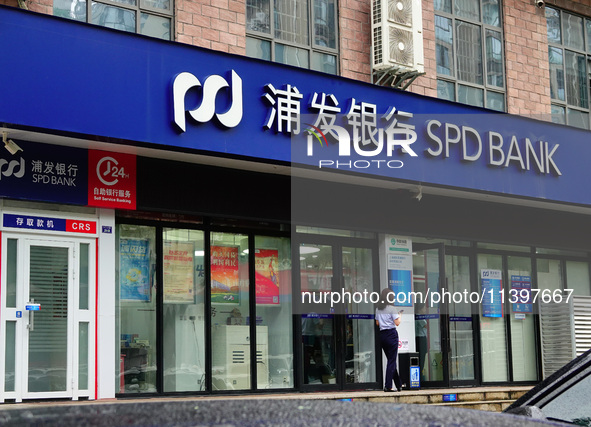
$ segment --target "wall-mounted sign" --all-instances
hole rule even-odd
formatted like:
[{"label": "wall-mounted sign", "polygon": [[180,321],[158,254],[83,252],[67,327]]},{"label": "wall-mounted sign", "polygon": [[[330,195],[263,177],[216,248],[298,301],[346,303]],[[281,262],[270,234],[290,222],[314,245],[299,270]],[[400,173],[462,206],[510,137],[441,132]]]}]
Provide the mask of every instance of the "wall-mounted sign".
[{"label": "wall-mounted sign", "polygon": [[[24,12],[15,8],[2,8],[0,12],[0,21],[4,23],[0,46],[6,66],[0,67],[0,122],[58,133],[72,133],[169,148],[284,163],[299,164],[411,182],[571,203],[591,205],[591,192],[580,191],[580,183],[591,181],[591,168],[580,167],[582,159],[591,158],[589,131],[487,110],[307,70],[177,43],[168,43],[130,34]],[[16,155],[0,167],[1,174],[18,174],[21,168],[20,157]],[[59,52],[60,59],[49,66],[44,59],[49,52]],[[35,99],[34,108],[13,108],[24,99]],[[101,64],[101,84],[87,77],[96,72],[96,64]],[[38,69],[43,69],[45,85],[32,85],[38,78]],[[20,51],[23,39],[28,41],[26,56]],[[134,79],[121,79],[121,75],[133,75]],[[80,62],[81,56],[94,59]]]},{"label": "wall-mounted sign", "polygon": [[533,313],[533,305],[531,302],[531,276],[515,275],[511,275],[511,301],[517,301],[512,304],[512,309],[513,313]]},{"label": "wall-mounted sign", "polygon": [[26,215],[9,214],[5,213],[3,216],[3,226],[6,228],[15,228],[29,230],[65,232],[88,234],[96,234],[97,230],[97,225],[96,221],[92,221],[60,218],[45,217]]},{"label": "wall-mounted sign", "polygon": [[392,236],[385,236],[388,276],[388,287],[396,293],[396,300],[393,305],[410,307],[414,304],[411,297],[412,287],[412,241],[406,237]]},{"label": "wall-mounted sign", "polygon": [[104,152],[104,151],[89,150],[88,155],[88,205],[107,208],[130,209],[135,210],[136,206],[136,156],[128,154]]},{"label": "wall-mounted sign", "polygon": [[503,296],[502,273],[500,270],[488,269],[481,269],[481,289],[483,297],[482,300],[482,317],[503,317]]},{"label": "wall-mounted sign", "polygon": [[18,144],[23,147],[23,151],[14,156],[0,152],[0,196],[23,199],[122,209],[136,209],[136,156],[132,155],[28,142],[19,140]]}]

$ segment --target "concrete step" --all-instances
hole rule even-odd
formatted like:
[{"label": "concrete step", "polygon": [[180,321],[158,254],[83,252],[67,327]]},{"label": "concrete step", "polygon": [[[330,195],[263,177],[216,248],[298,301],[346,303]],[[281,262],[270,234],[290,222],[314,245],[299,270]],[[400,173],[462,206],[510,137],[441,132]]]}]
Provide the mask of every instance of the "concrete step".
[{"label": "concrete step", "polygon": [[[382,392],[360,393],[351,393],[348,397],[356,401],[364,401],[389,403],[422,404],[459,407],[489,411],[501,412],[517,399],[528,391],[530,387],[494,387],[489,388],[472,388],[436,390],[403,390],[402,392],[386,393]],[[451,395],[455,395],[456,400],[451,402],[444,401],[444,395]],[[343,399],[347,398],[341,394],[333,395],[331,399]],[[305,396],[303,394],[302,398],[311,398]]]}]

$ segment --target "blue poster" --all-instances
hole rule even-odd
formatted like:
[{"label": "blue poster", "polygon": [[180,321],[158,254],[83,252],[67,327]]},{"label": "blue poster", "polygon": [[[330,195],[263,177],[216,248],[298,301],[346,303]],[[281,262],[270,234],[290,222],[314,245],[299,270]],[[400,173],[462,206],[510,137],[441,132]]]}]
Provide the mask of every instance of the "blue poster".
[{"label": "blue poster", "polygon": [[511,301],[518,301],[512,304],[512,309],[513,313],[533,313],[533,305],[531,302],[531,277],[529,276],[511,275]]},{"label": "blue poster", "polygon": [[503,317],[502,271],[498,270],[484,269],[481,272],[482,307],[482,313],[483,317]]},{"label": "blue poster", "polygon": [[412,272],[409,270],[388,270],[388,287],[394,291],[397,295],[395,305],[400,306],[411,307],[412,305],[411,295],[412,287]]},{"label": "blue poster", "polygon": [[121,239],[120,244],[120,299],[132,301],[150,301],[150,260],[149,241],[146,239]]}]

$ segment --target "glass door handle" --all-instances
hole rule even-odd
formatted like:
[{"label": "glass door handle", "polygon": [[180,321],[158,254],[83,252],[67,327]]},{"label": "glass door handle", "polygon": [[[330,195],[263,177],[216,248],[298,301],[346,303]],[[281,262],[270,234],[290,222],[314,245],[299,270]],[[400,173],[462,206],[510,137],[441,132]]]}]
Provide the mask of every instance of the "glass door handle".
[{"label": "glass door handle", "polygon": [[35,311],[41,310],[40,309],[40,304],[38,304],[34,303],[34,299],[31,300],[31,301],[27,303],[25,307],[27,312],[29,312],[29,322],[27,325],[27,329],[30,331],[34,331],[34,319]]}]

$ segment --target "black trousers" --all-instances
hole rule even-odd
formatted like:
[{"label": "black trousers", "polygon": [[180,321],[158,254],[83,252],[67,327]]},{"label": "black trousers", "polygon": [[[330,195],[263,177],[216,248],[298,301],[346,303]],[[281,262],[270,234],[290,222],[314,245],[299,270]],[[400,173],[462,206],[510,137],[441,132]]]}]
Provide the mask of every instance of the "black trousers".
[{"label": "black trousers", "polygon": [[396,389],[400,389],[402,385],[397,369],[397,359],[399,340],[397,330],[394,328],[380,331],[380,339],[381,347],[387,358],[387,363],[384,387],[388,389],[392,388],[393,381]]}]

